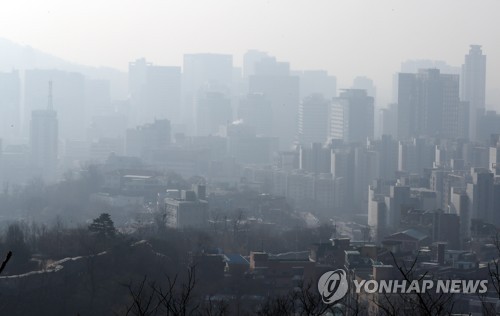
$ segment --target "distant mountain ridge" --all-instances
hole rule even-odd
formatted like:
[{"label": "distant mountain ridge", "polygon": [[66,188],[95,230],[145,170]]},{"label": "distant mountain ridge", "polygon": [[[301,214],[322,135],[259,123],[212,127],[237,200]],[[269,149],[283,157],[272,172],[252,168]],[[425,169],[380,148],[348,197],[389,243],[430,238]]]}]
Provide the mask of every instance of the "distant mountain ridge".
[{"label": "distant mountain ridge", "polygon": [[126,97],[128,93],[128,73],[109,67],[97,67],[87,66],[68,61],[61,58],[41,51],[26,45],[19,44],[4,38],[0,38],[0,71],[10,71],[13,69],[23,70],[32,69],[56,69],[81,73],[91,79],[103,79],[111,81],[111,94],[113,99],[122,99]]}]

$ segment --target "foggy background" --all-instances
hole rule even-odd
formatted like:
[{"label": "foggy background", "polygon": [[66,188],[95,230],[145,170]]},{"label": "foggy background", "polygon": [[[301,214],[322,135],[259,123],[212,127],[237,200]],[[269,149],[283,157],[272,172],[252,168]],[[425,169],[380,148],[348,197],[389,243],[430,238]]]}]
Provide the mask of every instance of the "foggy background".
[{"label": "foggy background", "polygon": [[[338,88],[348,88],[355,76],[364,75],[374,80],[377,87],[377,104],[384,105],[391,101],[392,74],[400,70],[400,64],[407,59],[442,60],[453,66],[460,66],[463,61],[463,52],[471,44],[482,44],[488,56],[486,103],[490,105],[500,104],[500,92],[494,90],[500,80],[500,43],[496,35],[500,30],[497,20],[500,4],[497,0],[473,1],[446,0],[442,1],[336,1],[270,0],[235,1],[229,0],[207,1],[149,0],[145,1],[125,0],[78,0],[16,1],[6,0],[0,6],[0,37],[33,47],[75,63],[93,66],[109,66],[125,72],[129,61],[143,56],[159,65],[182,65],[183,53],[208,52],[234,54],[234,66],[241,66],[243,53],[248,49],[265,50],[280,60],[290,62],[292,69],[325,69],[338,78]],[[0,69],[8,71],[11,65],[1,63]]]}]

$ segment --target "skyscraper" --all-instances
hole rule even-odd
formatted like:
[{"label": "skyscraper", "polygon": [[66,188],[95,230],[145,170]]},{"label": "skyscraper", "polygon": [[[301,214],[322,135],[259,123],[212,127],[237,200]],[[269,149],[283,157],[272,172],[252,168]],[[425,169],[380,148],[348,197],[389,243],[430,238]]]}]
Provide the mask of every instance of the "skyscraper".
[{"label": "skyscraper", "polygon": [[139,125],[152,122],[156,119],[168,119],[172,121],[177,122],[180,118],[181,88],[181,67],[157,66],[149,63],[143,58],[130,63],[129,66],[129,82],[131,97],[133,118],[132,123],[135,125]]},{"label": "skyscraper", "polygon": [[312,94],[322,94],[326,99],[330,99],[336,97],[337,83],[336,77],[329,75],[327,71],[323,70],[306,70],[304,71],[298,72],[300,79],[300,98],[302,99]]},{"label": "skyscraper", "polygon": [[352,89],[347,89],[340,93],[339,97],[333,98],[330,116],[330,139],[341,139],[347,142],[362,142],[369,138],[373,137],[374,133],[374,98],[368,96],[366,90]]},{"label": "skyscraper", "polygon": [[[53,81],[53,108],[57,113],[59,124],[60,135],[65,139],[78,140],[84,140],[86,137],[87,127],[85,103],[85,77],[80,73],[56,70],[36,69],[25,71],[25,78],[24,101],[25,105],[24,110],[25,113],[24,120],[27,124],[33,110],[45,108],[47,93],[47,81]],[[30,125],[26,124],[25,133],[27,133]]]},{"label": "skyscraper", "polygon": [[231,90],[233,83],[233,60],[232,55],[201,53],[199,54],[185,54],[183,61],[182,90],[182,116],[183,122],[187,124],[189,129],[193,131],[197,130],[196,123],[196,110],[197,98],[205,92],[212,92],[223,93],[226,97],[230,97],[232,93]]},{"label": "skyscraper", "polygon": [[459,138],[464,134],[463,130],[468,128],[459,122],[464,115],[463,110],[468,108],[460,103],[459,94],[459,76],[450,74],[441,74],[438,69],[421,69],[418,73],[414,74],[408,73],[400,73],[398,83],[398,137],[401,139],[407,139],[412,137],[429,136],[449,138]]},{"label": "skyscraper", "polygon": [[226,97],[223,93],[213,92],[207,92],[205,93],[199,93],[196,103],[196,135],[201,136],[214,135],[218,133],[221,126],[226,126],[233,121],[231,104],[230,99]]},{"label": "skyscraper", "polygon": [[252,94],[247,94],[244,98],[240,99],[237,114],[238,119],[243,120],[244,123],[255,128],[257,135],[266,136],[271,136],[272,132],[272,112],[270,100],[269,100],[261,93],[254,93]]},{"label": "skyscraper", "polygon": [[465,57],[465,62],[462,67],[461,99],[464,101],[468,101],[470,105],[470,127],[469,136],[472,141],[476,139],[477,120],[478,114],[484,111],[485,105],[486,68],[486,55],[483,55],[480,45],[471,45],[469,52]]},{"label": "skyscraper", "polygon": [[30,129],[30,140],[32,165],[34,168],[36,175],[41,176],[44,180],[49,181],[55,180],[56,174],[58,154],[58,124],[57,113],[53,110],[52,93],[52,82],[49,82],[49,91],[48,104],[46,109],[33,110],[31,118]]},{"label": "skyscraper", "polygon": [[264,58],[266,58],[270,57],[267,52],[260,51],[256,50],[249,50],[244,54],[243,61],[243,77],[247,77],[251,76],[255,74],[255,64],[259,62]]},{"label": "skyscraper", "polygon": [[330,103],[320,94],[312,94],[303,99],[299,107],[298,122],[298,139],[300,144],[304,145],[308,145],[312,143],[325,143],[328,138],[328,116]]},{"label": "skyscraper", "polygon": [[296,135],[297,118],[299,103],[299,77],[290,75],[290,67],[289,63],[279,62],[274,58],[264,58],[255,65],[255,75],[249,77],[249,93],[261,93],[271,101],[273,125],[272,136],[279,138],[281,149],[289,148],[293,143]]}]

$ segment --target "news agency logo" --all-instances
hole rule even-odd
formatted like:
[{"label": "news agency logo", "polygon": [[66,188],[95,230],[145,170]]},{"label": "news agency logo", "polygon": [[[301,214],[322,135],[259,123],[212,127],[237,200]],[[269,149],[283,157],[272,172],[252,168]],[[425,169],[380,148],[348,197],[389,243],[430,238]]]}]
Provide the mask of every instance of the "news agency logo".
[{"label": "news agency logo", "polygon": [[342,269],[338,269],[334,271],[329,271],[325,273],[319,278],[318,283],[318,290],[322,298],[322,301],[326,304],[333,304],[337,302],[343,298],[347,293],[348,289],[348,285],[346,272]]},{"label": "news agency logo", "polygon": [[[358,294],[365,293],[365,294],[382,293],[390,294],[397,293],[401,294],[424,293],[432,291],[436,293],[465,294],[473,294],[477,293],[482,294],[486,293],[488,289],[488,280],[415,280],[411,281],[403,280],[357,280],[353,280],[354,292]],[[347,294],[349,288],[346,271],[342,269],[338,269],[333,271],[328,271],[321,276],[318,281],[318,290],[321,296],[322,300],[325,304],[334,304],[339,301]]]}]

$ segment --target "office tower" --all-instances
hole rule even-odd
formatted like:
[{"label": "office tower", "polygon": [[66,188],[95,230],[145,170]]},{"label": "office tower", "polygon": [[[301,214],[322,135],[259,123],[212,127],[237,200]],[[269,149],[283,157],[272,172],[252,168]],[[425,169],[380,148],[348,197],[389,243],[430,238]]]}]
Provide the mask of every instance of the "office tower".
[{"label": "office tower", "polygon": [[206,92],[204,93],[200,93],[196,101],[196,135],[201,136],[214,135],[219,133],[221,127],[225,127],[233,121],[231,102],[223,93],[215,92]]},{"label": "office tower", "polygon": [[255,64],[256,64],[262,60],[262,59],[271,57],[267,54],[269,53],[256,50],[249,50],[244,54],[243,59],[243,75],[246,79],[247,78],[255,74]]},{"label": "office tower", "polygon": [[331,172],[334,178],[335,184],[336,209],[337,209],[343,212],[351,212],[354,204],[354,200],[359,197],[354,196],[355,158],[354,150],[348,149],[332,149],[331,154]]},{"label": "office tower", "polygon": [[300,169],[303,170],[314,173],[330,173],[331,167],[331,149],[329,148],[323,147],[322,143],[311,143],[311,144],[300,146],[299,151],[299,161]]},{"label": "office tower", "polygon": [[389,135],[384,135],[378,140],[370,140],[370,146],[373,150],[377,152],[379,157],[379,177],[384,180],[390,180],[395,179],[395,174],[398,169],[398,162],[399,146],[398,142]]},{"label": "office tower", "polygon": [[302,99],[312,94],[321,94],[327,99],[331,99],[337,96],[336,89],[337,91],[337,81],[335,76],[329,75],[327,71],[323,70],[305,70],[305,71],[296,72],[300,79],[300,98]]},{"label": "office tower", "polygon": [[500,175],[500,134],[492,134],[489,141],[489,166],[490,170],[494,173],[495,177]]},{"label": "office tower", "polygon": [[46,103],[47,93],[47,81],[53,81],[53,108],[57,113],[59,124],[59,133],[62,138],[76,140],[84,140],[86,136],[87,127],[85,103],[85,77],[79,73],[54,70],[37,70],[27,70],[25,73],[25,89],[24,93],[25,99],[25,107],[24,111],[26,120],[30,116],[32,111],[38,109],[42,109]]},{"label": "office tower", "polygon": [[368,96],[372,97],[372,98],[376,99],[376,88],[372,79],[369,78],[364,76],[358,76],[356,77],[355,77],[352,84],[351,89],[366,90]]},{"label": "office tower", "polygon": [[328,138],[328,118],[330,102],[324,98],[322,94],[312,94],[303,99],[299,107],[298,120],[298,140],[300,144],[307,145],[311,143],[325,143]]},{"label": "office tower", "polygon": [[314,187],[315,177],[313,174],[305,172],[299,170],[295,170],[287,176],[286,181],[286,196],[292,203],[295,207],[299,208],[303,208],[310,207],[314,202]]},{"label": "office tower", "polygon": [[230,90],[232,86],[233,66],[233,60],[232,55],[218,54],[185,54],[183,61],[182,89],[183,117],[183,121],[187,124],[189,129],[194,131],[196,128],[195,124],[196,100],[200,93],[211,92],[224,93],[228,98],[232,94]]},{"label": "office tower", "polygon": [[431,174],[429,187],[431,190],[436,192],[436,196],[438,207],[443,210],[446,210],[448,207],[448,202],[446,199],[447,195],[446,194],[446,189],[445,182],[449,175],[450,175],[450,171],[441,169],[436,169],[431,171]]},{"label": "office tower", "polygon": [[399,227],[401,216],[401,212],[405,210],[411,206],[410,193],[410,187],[406,186],[397,185],[390,187],[390,195],[385,197],[385,203],[387,208],[388,220],[388,226],[393,229]]},{"label": "office tower", "polygon": [[422,174],[425,168],[432,168],[435,160],[435,146],[431,143],[425,139],[420,138],[416,138],[408,141],[399,141],[398,158],[398,170],[401,171],[408,172],[406,173]]},{"label": "office tower", "polygon": [[397,103],[390,103],[387,108],[383,108],[379,110],[379,115],[381,129],[380,131],[381,135],[390,135],[396,138],[397,132]]},{"label": "office tower", "polygon": [[387,208],[385,202],[385,197],[382,193],[380,187],[381,186],[372,185],[369,187],[368,200],[368,225],[371,231],[371,236],[375,242],[380,242],[383,237],[383,234],[389,232],[387,229],[388,223],[388,219]]},{"label": "office tower", "polygon": [[330,139],[341,139],[347,142],[365,142],[367,138],[372,138],[374,134],[374,101],[373,97],[368,96],[365,90],[349,89],[341,92],[339,97],[333,99],[331,109],[329,126],[330,134]]},{"label": "office tower", "polygon": [[41,109],[33,110],[32,113],[30,125],[30,137],[31,161],[36,175],[41,176],[44,180],[49,181],[55,180],[56,176],[58,157],[58,123],[57,114],[53,107],[52,96],[52,82],[49,82],[49,91],[48,104],[46,109]]},{"label": "office tower", "polygon": [[180,119],[181,89],[181,71],[180,67],[158,66],[148,62],[143,58],[129,64],[129,86],[131,98],[132,113],[131,122],[134,125],[139,125],[151,122],[156,119],[167,119],[177,123]]},{"label": "office tower", "polygon": [[208,83],[213,83],[224,86],[228,88],[231,86],[233,70],[232,55],[220,54],[203,54],[185,54],[183,64],[183,90],[196,93],[202,86]]},{"label": "office tower", "polygon": [[492,223],[495,217],[493,204],[494,198],[494,174],[485,168],[474,168],[471,170],[472,178],[472,183],[468,183],[466,191],[471,204],[470,203],[471,219],[479,219]]},{"label": "office tower", "polygon": [[17,137],[19,136],[20,128],[20,79],[18,71],[12,71],[9,73],[0,72],[0,138],[5,140]]},{"label": "office tower", "polygon": [[483,55],[482,50],[480,45],[471,45],[469,52],[465,57],[465,61],[462,67],[461,99],[470,103],[470,130],[469,134],[471,140],[476,140],[477,126],[477,121],[478,113],[484,112],[485,104],[486,71],[486,55]]},{"label": "office tower", "polygon": [[271,136],[272,132],[272,112],[271,103],[269,99],[261,93],[253,93],[245,96],[244,98],[240,99],[237,114],[238,119],[243,121],[246,124],[254,127],[257,135],[267,136]]},{"label": "office tower", "polygon": [[332,216],[334,208],[335,198],[335,190],[333,176],[329,173],[324,173],[316,175],[314,185],[314,192],[315,208],[324,215],[328,216]]},{"label": "office tower", "polygon": [[463,107],[460,102],[459,95],[459,75],[441,74],[438,69],[424,69],[415,74],[405,73],[399,73],[398,92],[398,137],[403,140],[412,137],[426,136],[446,138],[459,138],[463,133],[464,128],[460,123],[459,118],[464,116],[460,112]]},{"label": "office tower", "polygon": [[401,63],[401,67],[400,69],[402,73],[417,73],[421,69],[439,69],[441,73],[453,74],[460,75],[461,71],[460,67],[451,66],[444,61],[436,60],[428,60],[422,59],[424,60],[407,60]]},{"label": "office tower", "polygon": [[299,100],[299,78],[290,74],[289,63],[279,62],[274,58],[263,58],[261,61],[255,64],[255,74],[249,77],[249,93],[262,93],[271,102],[272,112],[272,136],[279,138],[281,149],[288,149],[295,141]]},{"label": "office tower", "polygon": [[488,110],[479,115],[478,119],[476,140],[484,143],[487,142],[492,134],[500,134],[500,114],[495,111]]},{"label": "office tower", "polygon": [[471,232],[471,214],[470,210],[471,204],[467,193],[465,189],[461,188],[452,188],[451,195],[450,209],[450,213],[459,215],[460,219],[460,235],[462,236],[462,240],[470,238]]},{"label": "office tower", "polygon": [[456,214],[451,214],[445,213],[441,210],[437,210],[432,213],[433,218],[432,221],[432,238],[434,242],[446,242],[449,249],[453,249],[457,250],[460,249],[460,240],[461,236],[460,231],[460,217]]},{"label": "office tower", "polygon": [[368,201],[367,190],[369,186],[374,180],[379,178],[379,169],[380,157],[378,152],[371,150],[365,146],[354,148],[354,181],[353,190],[354,198],[354,208],[358,211],[366,211],[368,207]]}]

